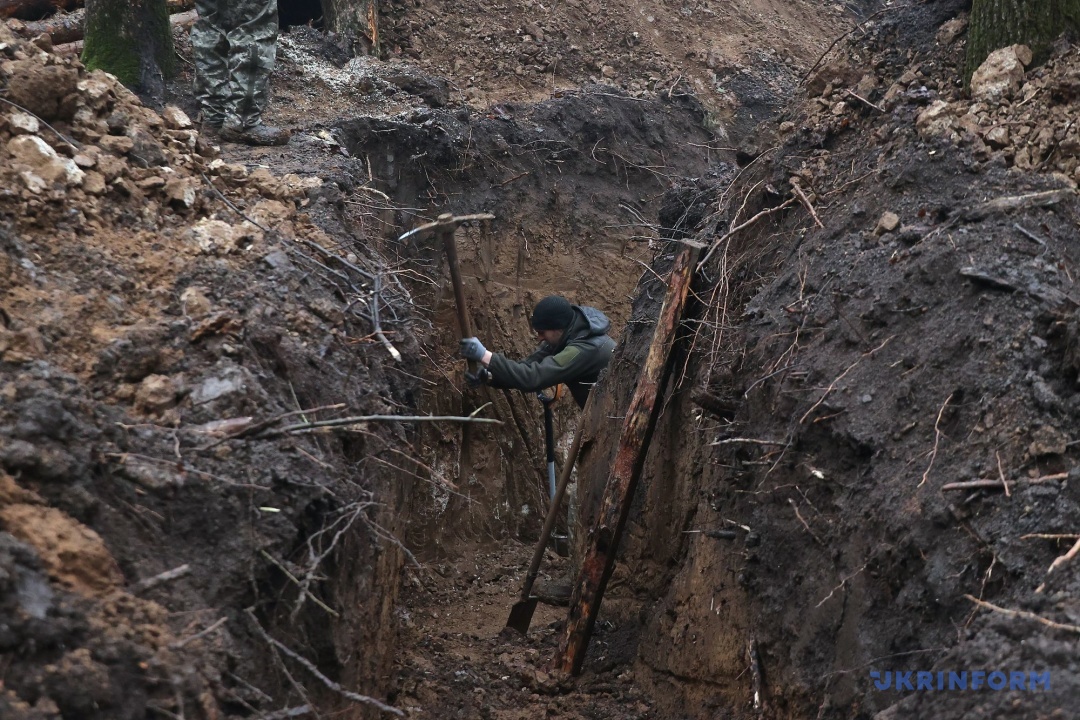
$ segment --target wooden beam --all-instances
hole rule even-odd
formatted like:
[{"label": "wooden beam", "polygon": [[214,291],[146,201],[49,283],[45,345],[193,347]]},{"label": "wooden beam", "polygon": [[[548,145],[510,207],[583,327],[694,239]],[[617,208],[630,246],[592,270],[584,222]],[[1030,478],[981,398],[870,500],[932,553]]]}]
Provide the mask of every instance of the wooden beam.
[{"label": "wooden beam", "polygon": [[682,320],[699,249],[685,246],[677,252],[668,283],[668,287],[644,364],[624,419],[619,443],[595,525],[588,535],[580,576],[572,594],[566,629],[552,667],[575,676],[580,671],[606,586],[614,567],[618,546],[644,462],[655,423],[657,402],[662,393],[676,332]]}]

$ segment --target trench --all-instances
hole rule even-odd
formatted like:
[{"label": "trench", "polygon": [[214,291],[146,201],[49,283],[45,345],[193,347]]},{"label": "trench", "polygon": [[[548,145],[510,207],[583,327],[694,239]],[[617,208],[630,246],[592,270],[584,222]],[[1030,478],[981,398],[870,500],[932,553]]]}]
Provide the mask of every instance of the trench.
[{"label": "trench", "polygon": [[[648,612],[672,580],[674,567],[683,554],[700,470],[686,461],[695,455],[679,421],[691,408],[682,396],[670,396],[652,445],[665,482],[643,482],[626,542],[630,564],[620,563],[591,652],[586,688],[618,676],[619,693],[554,692],[543,669],[565,609],[540,604],[530,637],[514,639],[502,631],[547,508],[541,404],[531,394],[465,387],[456,348],[458,333],[453,294],[438,239],[398,241],[394,232],[377,239],[384,256],[402,258],[433,282],[414,285],[414,301],[432,327],[421,342],[430,365],[418,410],[437,415],[467,415],[479,409],[502,422],[500,426],[424,427],[416,444],[430,473],[424,480],[413,480],[403,508],[403,538],[427,570],[404,569],[399,616],[406,647],[397,659],[391,700],[442,717],[497,717],[516,701],[506,695],[528,689],[536,707],[522,718],[564,713],[575,701],[595,705],[600,713],[615,713],[624,701],[661,710],[659,717],[676,717],[674,707],[656,700],[672,682],[691,700],[696,686],[707,685],[710,703],[739,692],[660,664],[638,648]],[[354,223],[380,222],[403,231],[441,213],[493,213],[495,221],[462,226],[455,235],[473,332],[490,348],[521,358],[533,350],[527,319],[532,306],[547,294],[562,294],[575,303],[598,307],[613,320],[612,336],[633,349],[610,368],[606,379],[620,399],[634,384],[641,351],[663,290],[653,279],[668,263],[674,238],[689,235],[705,208],[712,184],[697,188],[692,178],[727,177],[736,166],[735,154],[711,149],[715,139],[702,109],[689,97],[648,101],[623,96],[608,88],[592,88],[532,106],[503,104],[490,113],[427,111],[403,120],[360,118],[339,122],[340,139],[365,173],[356,183],[384,193],[396,206],[354,216]],[[609,407],[587,432],[578,468],[587,474],[604,464],[616,412]],[[561,464],[581,414],[568,398],[556,406],[556,445]],[[542,567],[542,583],[568,575],[573,561],[551,552]],[[598,492],[596,480],[571,485],[570,515]],[[654,678],[634,681],[634,667]],[[489,668],[481,657],[503,658]]]}]

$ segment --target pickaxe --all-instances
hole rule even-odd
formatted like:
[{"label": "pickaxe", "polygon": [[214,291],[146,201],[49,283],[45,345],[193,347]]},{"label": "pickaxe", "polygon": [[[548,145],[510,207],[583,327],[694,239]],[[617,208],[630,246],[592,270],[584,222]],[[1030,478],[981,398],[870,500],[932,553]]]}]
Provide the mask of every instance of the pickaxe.
[{"label": "pickaxe", "polygon": [[[422,239],[436,235],[440,235],[446,254],[455,297],[456,309],[461,338],[473,337],[470,319],[466,308],[464,291],[458,264],[455,231],[458,226],[469,221],[491,220],[495,218],[494,214],[485,213],[457,216],[446,213],[438,216],[435,222],[422,225],[401,235],[398,241],[404,241],[411,238]],[[475,375],[477,370],[475,361],[469,361],[469,372]]]}]

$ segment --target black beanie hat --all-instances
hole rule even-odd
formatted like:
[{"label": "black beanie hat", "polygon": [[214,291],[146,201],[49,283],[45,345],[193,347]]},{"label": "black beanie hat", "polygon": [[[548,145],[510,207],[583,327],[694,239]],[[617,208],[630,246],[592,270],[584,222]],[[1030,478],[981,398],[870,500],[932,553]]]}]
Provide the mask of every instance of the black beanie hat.
[{"label": "black beanie hat", "polygon": [[574,311],[569,301],[560,296],[547,296],[537,303],[532,313],[531,324],[534,330],[567,330],[574,318]]}]

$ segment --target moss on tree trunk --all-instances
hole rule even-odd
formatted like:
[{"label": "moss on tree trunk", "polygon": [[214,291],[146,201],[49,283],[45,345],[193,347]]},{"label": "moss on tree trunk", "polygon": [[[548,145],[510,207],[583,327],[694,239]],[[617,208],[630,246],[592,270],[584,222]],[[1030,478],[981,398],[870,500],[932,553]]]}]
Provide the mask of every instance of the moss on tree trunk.
[{"label": "moss on tree trunk", "polygon": [[127,86],[138,91],[160,94],[164,79],[172,77],[175,71],[175,60],[169,16],[166,0],[86,0],[86,28],[82,62],[90,69],[100,69],[114,74]]},{"label": "moss on tree trunk", "polygon": [[327,29],[351,38],[354,44],[354,53],[378,56],[381,52],[379,33],[378,10],[379,4],[378,0],[321,0]]},{"label": "moss on tree trunk", "polygon": [[1033,50],[1036,63],[1046,60],[1052,42],[1064,32],[1069,31],[1075,32],[1080,26],[1080,0],[974,0],[971,12],[964,80],[969,80],[972,74],[992,51],[1015,44],[1026,44]]}]

